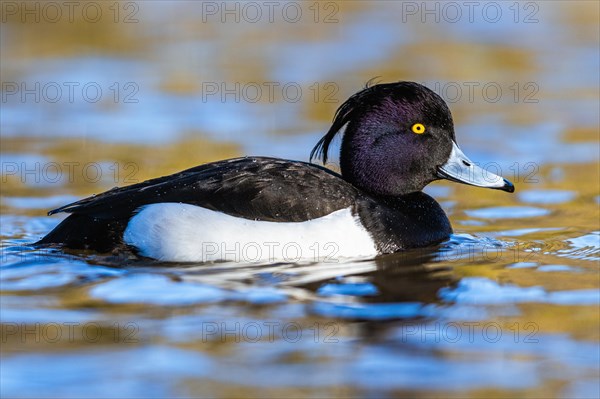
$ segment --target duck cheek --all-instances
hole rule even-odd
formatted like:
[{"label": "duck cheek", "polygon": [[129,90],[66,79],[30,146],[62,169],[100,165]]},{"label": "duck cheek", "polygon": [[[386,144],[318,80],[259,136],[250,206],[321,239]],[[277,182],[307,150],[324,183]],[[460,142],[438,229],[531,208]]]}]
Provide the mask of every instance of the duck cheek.
[{"label": "duck cheek", "polygon": [[411,161],[402,163],[394,172],[395,177],[394,184],[401,195],[420,191],[433,180],[435,175],[432,175],[431,168],[428,164],[428,160],[422,157],[412,157]]},{"label": "duck cheek", "polygon": [[433,174],[436,174],[437,167],[441,165],[445,164],[451,155],[453,147],[453,141],[446,135],[439,135],[434,138],[429,144],[428,148],[430,153],[430,160],[429,164],[434,170]]},{"label": "duck cheek", "polygon": [[416,176],[420,176],[421,179],[427,179],[435,176],[438,164],[440,164],[440,159],[447,159],[447,155],[445,158],[436,142],[430,142],[429,145],[421,146],[418,151],[417,151],[411,155],[412,160],[411,173]]}]

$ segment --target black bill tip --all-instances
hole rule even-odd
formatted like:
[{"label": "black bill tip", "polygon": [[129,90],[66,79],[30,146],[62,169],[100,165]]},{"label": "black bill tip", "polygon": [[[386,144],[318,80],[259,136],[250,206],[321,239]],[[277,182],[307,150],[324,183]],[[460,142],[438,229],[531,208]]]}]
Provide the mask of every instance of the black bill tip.
[{"label": "black bill tip", "polygon": [[515,191],[515,187],[514,186],[511,182],[504,178],[503,177],[504,185],[498,189],[511,193],[512,193]]}]

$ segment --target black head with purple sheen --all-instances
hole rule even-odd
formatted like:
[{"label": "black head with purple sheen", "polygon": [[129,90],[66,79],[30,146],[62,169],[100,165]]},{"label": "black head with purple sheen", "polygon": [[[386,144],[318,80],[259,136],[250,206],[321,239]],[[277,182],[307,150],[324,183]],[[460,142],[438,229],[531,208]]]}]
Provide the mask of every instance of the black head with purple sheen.
[{"label": "black head with purple sheen", "polygon": [[319,158],[326,164],[330,144],[335,136],[346,126],[341,146],[340,165],[343,178],[360,189],[375,195],[397,196],[419,191],[432,181],[442,178],[473,185],[499,189],[512,192],[514,188],[510,182],[490,173],[486,173],[467,158],[456,144],[453,121],[450,111],[443,99],[430,89],[413,82],[396,82],[368,87],[349,98],[337,111],[331,128],[311,151],[310,159]]},{"label": "black head with purple sheen", "polygon": [[[341,148],[340,164],[343,177],[356,186],[374,194],[387,195],[402,195],[421,190],[430,182],[437,179],[437,167],[445,163],[450,156],[454,134],[452,117],[444,101],[430,89],[412,82],[401,82],[388,84],[379,84],[365,89],[354,95],[339,108],[331,128],[314,149],[311,156],[320,154],[325,164],[329,147],[333,138],[343,126],[347,124]],[[419,133],[413,132],[413,126],[421,124],[426,131]]]}]

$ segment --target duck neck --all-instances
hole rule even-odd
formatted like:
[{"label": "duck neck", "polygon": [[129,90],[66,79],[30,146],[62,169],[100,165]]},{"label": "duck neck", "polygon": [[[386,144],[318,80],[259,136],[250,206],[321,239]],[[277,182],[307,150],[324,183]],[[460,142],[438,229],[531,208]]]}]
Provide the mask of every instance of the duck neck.
[{"label": "duck neck", "polygon": [[358,207],[361,220],[367,229],[378,238],[379,251],[383,253],[396,252],[400,250],[436,244],[447,239],[452,232],[451,224],[442,208],[433,198],[421,192],[417,192],[398,197],[380,197],[366,196],[360,199],[362,206]]}]

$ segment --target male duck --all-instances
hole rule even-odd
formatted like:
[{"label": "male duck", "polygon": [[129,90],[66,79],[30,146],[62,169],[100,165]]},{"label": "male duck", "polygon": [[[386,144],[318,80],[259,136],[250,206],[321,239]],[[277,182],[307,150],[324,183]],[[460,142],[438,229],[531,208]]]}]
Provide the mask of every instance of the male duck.
[{"label": "male duck", "polygon": [[311,151],[310,160],[319,156],[325,165],[332,140],[345,125],[340,157],[341,175],[321,166],[303,162],[263,157],[247,157],[225,160],[198,166],[175,174],[108,191],[50,211],[49,215],[61,212],[72,214],[36,244],[59,244],[65,247],[109,251],[127,247],[142,256],[164,261],[189,262],[222,260],[245,261],[269,261],[371,256],[439,243],[452,233],[450,222],[439,204],[421,191],[430,182],[443,178],[462,183],[513,192],[515,188],[509,181],[482,169],[469,160],[457,145],[450,111],[442,98],[426,87],[412,82],[398,82],[368,87],[349,98],[337,111],[331,128]]}]

